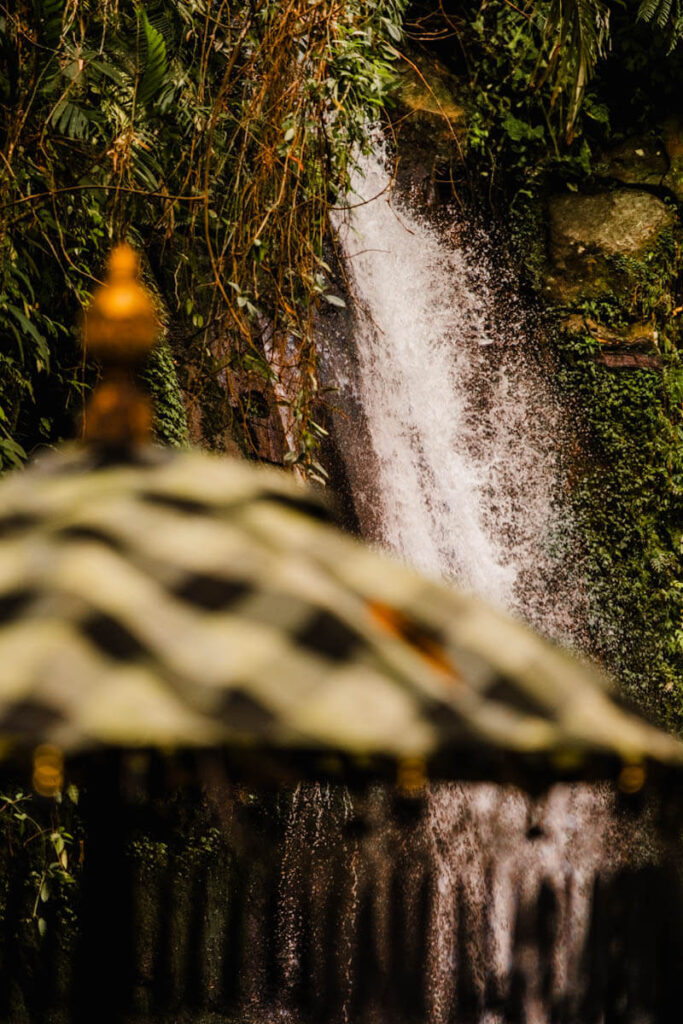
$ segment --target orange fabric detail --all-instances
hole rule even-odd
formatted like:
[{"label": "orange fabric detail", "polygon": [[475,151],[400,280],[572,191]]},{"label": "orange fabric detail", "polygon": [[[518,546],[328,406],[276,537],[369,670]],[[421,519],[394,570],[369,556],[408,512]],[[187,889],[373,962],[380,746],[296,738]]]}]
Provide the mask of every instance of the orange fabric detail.
[{"label": "orange fabric detail", "polygon": [[382,602],[370,601],[368,607],[373,621],[383,629],[401,639],[415,650],[436,670],[447,675],[451,681],[462,682],[462,676],[443,646],[426,632],[420,625],[398,610]]}]

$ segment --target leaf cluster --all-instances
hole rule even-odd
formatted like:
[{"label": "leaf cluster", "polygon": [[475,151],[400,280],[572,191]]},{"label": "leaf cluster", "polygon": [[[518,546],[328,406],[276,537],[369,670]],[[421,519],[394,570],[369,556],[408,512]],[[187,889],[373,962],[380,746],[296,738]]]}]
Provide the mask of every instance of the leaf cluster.
[{"label": "leaf cluster", "polygon": [[670,52],[674,49],[683,37],[683,7],[680,0],[641,0],[638,12],[638,17],[645,22],[652,22],[667,33],[670,41],[669,46]]},{"label": "leaf cluster", "polygon": [[[34,806],[36,798],[18,788],[0,795],[0,847],[1,861],[6,869],[12,861],[20,863],[25,877],[30,883],[27,887],[23,924],[35,929],[39,938],[43,938],[48,930],[47,909],[52,910],[51,903],[60,902],[75,879],[73,871],[75,837],[66,822],[73,818],[79,795],[76,787],[72,785],[58,799],[40,802],[40,806]],[[0,895],[0,915],[2,912],[2,899]]]},{"label": "leaf cluster", "polygon": [[61,435],[94,372],[81,362],[71,329],[96,282],[110,243],[126,237],[148,254],[146,273],[165,307],[178,362],[187,369],[185,389],[200,408],[204,385],[218,386],[239,417],[246,419],[248,403],[239,381],[251,379],[254,367],[271,382],[292,370],[287,382],[291,446],[296,461],[309,462],[310,415],[317,391],[311,325],[315,306],[327,292],[322,246],[328,207],[345,190],[354,151],[365,143],[367,122],[376,118],[393,79],[394,44],[400,36],[404,0],[294,0],[290,3],[193,0],[23,0],[0,8],[0,47],[9,60],[0,66],[0,387],[3,397],[1,456],[7,465],[22,459],[28,448]]}]

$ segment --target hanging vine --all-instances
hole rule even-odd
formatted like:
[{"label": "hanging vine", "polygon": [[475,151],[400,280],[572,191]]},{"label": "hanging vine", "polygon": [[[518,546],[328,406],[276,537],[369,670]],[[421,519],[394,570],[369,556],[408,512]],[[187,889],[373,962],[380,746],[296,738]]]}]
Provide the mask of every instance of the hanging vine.
[{"label": "hanging vine", "polygon": [[322,250],[328,206],[346,190],[350,163],[390,86],[405,0],[269,0],[265,2],[204,0],[21,0],[0,8],[0,184],[0,456],[5,464],[19,463],[36,443],[55,440],[69,429],[91,375],[81,361],[71,328],[95,283],[111,242],[126,236],[149,255],[149,271],[165,303],[180,364],[195,368],[188,381],[200,406],[206,382],[223,387],[231,369],[286,379],[291,432],[288,459],[310,469],[315,441],[312,414],[317,384],[310,323],[317,304],[328,296]]}]

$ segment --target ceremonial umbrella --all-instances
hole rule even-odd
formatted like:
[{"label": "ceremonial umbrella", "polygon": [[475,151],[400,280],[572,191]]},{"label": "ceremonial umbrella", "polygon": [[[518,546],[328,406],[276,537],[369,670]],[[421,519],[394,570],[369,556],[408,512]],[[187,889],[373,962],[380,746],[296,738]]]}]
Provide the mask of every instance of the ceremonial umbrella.
[{"label": "ceremonial umbrella", "polygon": [[440,774],[461,777],[484,770],[502,753],[573,774],[598,764],[627,769],[627,786],[637,783],[644,763],[683,764],[683,745],[620,707],[610,697],[598,673],[481,601],[426,579],[334,528],[320,497],[281,472],[199,452],[162,449],[148,442],[149,409],[134,384],[134,371],[159,333],[151,302],[138,280],[137,256],[124,245],[111,254],[109,281],[95,296],[86,320],[86,345],[106,366],[86,416],[85,442],[49,454],[24,471],[10,474],[0,486],[0,742],[5,753],[29,744],[51,744],[70,754],[99,747],[212,748],[314,760],[318,770],[344,757],[357,764],[436,762]]},{"label": "ceremonial umbrella", "polygon": [[104,746],[162,748],[228,747],[254,764],[258,757],[331,771],[344,760],[359,767],[434,761],[438,774],[459,777],[490,771],[501,752],[530,766],[549,762],[554,772],[580,774],[611,762],[610,770],[646,763],[681,764],[683,746],[615,703],[597,673],[513,620],[473,598],[430,581],[340,532],[328,522],[323,501],[283,474],[215,456],[140,446],[121,455],[88,443],[54,453],[0,484],[0,739],[6,751],[45,742],[72,754]]},{"label": "ceremonial umbrella", "polygon": [[107,746],[171,749],[230,746],[235,752],[292,755],[333,766],[338,755],[362,765],[369,760],[436,760],[441,774],[463,777],[502,752],[532,761],[545,757],[559,770],[576,770],[604,755],[625,766],[646,761],[681,764],[681,744],[614,704],[596,673],[501,613],[468,596],[440,586],[346,536],[327,521],[324,503],[281,473],[193,452],[174,453],[143,446],[122,462],[88,445],[52,454],[28,471],[12,474],[0,487],[0,737],[7,752],[18,743],[50,743],[70,754]]},{"label": "ceremonial umbrella", "polygon": [[[683,766],[683,746],[614,702],[597,672],[480,601],[427,579],[337,530],[319,496],[279,472],[199,452],[162,450],[148,442],[149,410],[132,376],[158,332],[151,302],[139,283],[135,253],[123,246],[112,254],[109,283],[96,294],[86,321],[86,345],[105,364],[105,376],[86,413],[85,442],[47,455],[0,484],[0,751],[7,759],[37,745],[34,779],[37,790],[49,794],[62,786],[60,755],[91,755],[102,749],[223,750],[235,769],[287,778],[302,774],[395,776],[404,790],[418,789],[427,772],[454,778],[558,778],[616,774],[627,792],[641,788],[649,764],[665,770]],[[115,871],[110,804],[100,822],[100,885]],[[98,986],[96,965],[90,961],[90,999]]]}]

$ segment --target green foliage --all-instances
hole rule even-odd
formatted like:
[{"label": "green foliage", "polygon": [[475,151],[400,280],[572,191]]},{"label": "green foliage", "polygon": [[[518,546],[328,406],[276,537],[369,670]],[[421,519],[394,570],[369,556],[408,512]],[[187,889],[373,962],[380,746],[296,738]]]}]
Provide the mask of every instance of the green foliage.
[{"label": "green foliage", "polygon": [[645,254],[644,260],[618,255],[611,257],[609,261],[610,272],[623,282],[623,294],[614,300],[622,315],[645,320],[665,317],[673,312],[673,290],[678,268],[679,246],[674,232],[667,230],[662,233],[655,247]]},{"label": "green foliage", "polygon": [[578,182],[590,172],[592,136],[599,140],[609,128],[607,110],[587,87],[586,58],[574,58],[569,39],[577,29],[566,23],[573,6],[554,5],[552,9],[538,3],[528,14],[513,5],[481,3],[458,26],[458,39],[465,56],[462,70],[466,72],[467,138],[469,161],[492,190],[503,186],[508,196],[524,189],[530,196],[550,174],[559,182]]},{"label": "green foliage", "polygon": [[264,359],[263,333],[276,337],[279,347],[295,345],[300,371],[292,400],[298,432],[294,457],[306,467],[311,461],[309,419],[317,391],[310,318],[326,293],[322,246],[328,206],[344,192],[354,151],[366,142],[366,125],[376,117],[393,79],[394,45],[400,37],[404,0],[336,0],[221,4],[215,8],[204,0],[34,0],[22,0],[0,17],[0,47],[8,59],[0,64],[0,381],[2,400],[0,457],[5,465],[15,464],[39,443],[50,443],[67,432],[93,378],[93,369],[83,365],[72,329],[93,288],[110,244],[124,236],[146,252],[171,332],[171,345],[185,376],[181,383],[201,409],[203,386],[220,387],[232,402],[229,378],[249,375],[252,362]]},{"label": "green foliage", "polygon": [[670,50],[674,49],[683,36],[683,9],[680,0],[641,0],[638,12],[638,17],[645,22],[654,22],[662,29],[667,30],[670,38]]},{"label": "green foliage", "polygon": [[645,25],[633,2],[607,6],[599,0],[539,0],[524,6],[500,0],[463,0],[455,14],[435,13],[433,4],[426,0],[418,6],[419,15],[412,24],[412,35],[417,41],[442,36],[450,41],[447,54],[443,45],[439,52],[465,85],[469,157],[491,194],[501,187],[508,197],[520,189],[532,190],[552,176],[555,186],[577,186],[593,173],[593,154],[611,138],[614,127],[651,132],[653,107],[677,109],[681,59],[672,53],[678,37],[673,12],[663,27]]},{"label": "green foliage", "polygon": [[[547,54],[547,68],[544,74],[553,82],[554,95],[563,90],[567,97],[567,107],[564,119],[567,135],[571,138],[587,85],[599,58],[605,56],[608,35],[609,17],[607,9],[599,0],[551,0],[544,17],[544,41]],[[540,12],[544,11],[544,5],[537,5]]]},{"label": "green foliage", "polygon": [[144,8],[140,5],[138,12],[139,23],[141,24],[144,38],[143,57],[138,70],[138,82],[135,99],[137,103],[147,104],[153,101],[159,92],[168,72],[166,45],[162,33],[151,25]]},{"label": "green foliage", "polygon": [[0,860],[7,870],[8,861],[21,859],[24,874],[29,884],[26,895],[24,923],[36,929],[38,937],[42,939],[48,930],[44,907],[52,900],[60,900],[66,891],[75,881],[71,866],[73,855],[74,836],[61,819],[72,816],[73,810],[78,801],[78,791],[72,785],[65,794],[61,794],[58,801],[49,801],[50,807],[33,808],[34,798],[19,788],[10,794],[0,793]]},{"label": "green foliage", "polygon": [[153,350],[143,373],[142,378],[153,400],[154,416],[154,433],[161,443],[175,447],[185,447],[189,442],[187,419],[178,384],[176,368],[173,356],[168,344],[162,343]]},{"label": "green foliage", "polygon": [[557,379],[586,434],[582,444],[591,461],[586,461],[573,486],[573,504],[583,541],[592,607],[592,641],[595,653],[616,670],[626,689],[637,701],[671,726],[683,727],[683,648],[680,624],[681,580],[683,576],[682,542],[683,482],[683,433],[679,412],[682,380],[679,357],[671,349],[665,356],[667,366],[663,374],[644,370],[615,373],[596,362],[596,342],[587,336],[571,335],[559,339],[561,363]]}]

